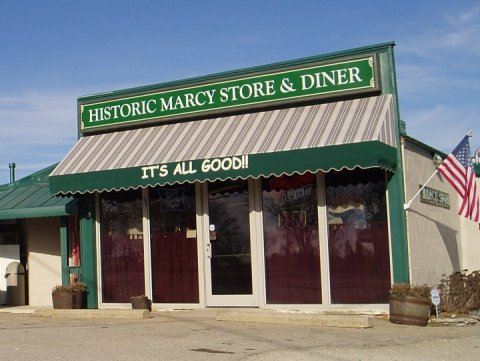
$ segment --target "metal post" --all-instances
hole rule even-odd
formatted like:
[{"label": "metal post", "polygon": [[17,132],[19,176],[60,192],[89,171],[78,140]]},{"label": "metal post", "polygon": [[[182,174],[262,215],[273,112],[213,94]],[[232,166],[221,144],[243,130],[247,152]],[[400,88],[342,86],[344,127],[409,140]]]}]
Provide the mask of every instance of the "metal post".
[{"label": "metal post", "polygon": [[9,163],[10,177],[10,183],[14,183],[15,181],[15,170],[16,164],[14,163]]}]

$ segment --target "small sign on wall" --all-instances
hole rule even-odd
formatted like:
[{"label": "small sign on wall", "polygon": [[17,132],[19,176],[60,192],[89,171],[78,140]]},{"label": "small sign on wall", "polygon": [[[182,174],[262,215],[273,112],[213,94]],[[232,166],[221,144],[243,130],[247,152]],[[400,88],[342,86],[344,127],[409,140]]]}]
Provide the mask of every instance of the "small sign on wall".
[{"label": "small sign on wall", "polygon": [[431,301],[434,306],[435,306],[436,313],[436,317],[438,320],[438,314],[439,316],[438,309],[438,305],[439,305],[441,300],[440,296],[440,292],[439,289],[435,288],[434,288],[430,291],[431,297]]},{"label": "small sign on wall", "polygon": [[[448,209],[450,209],[450,201],[449,194],[429,187],[424,187],[420,194],[420,202],[425,203],[432,205]],[[421,188],[421,184],[419,187]]]}]

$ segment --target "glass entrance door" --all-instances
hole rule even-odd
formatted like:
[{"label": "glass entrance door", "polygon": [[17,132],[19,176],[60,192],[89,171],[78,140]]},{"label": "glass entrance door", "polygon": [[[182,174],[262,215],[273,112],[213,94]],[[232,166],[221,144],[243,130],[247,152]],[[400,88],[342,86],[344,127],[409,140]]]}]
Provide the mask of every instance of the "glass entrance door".
[{"label": "glass entrance door", "polygon": [[206,246],[207,294],[207,306],[252,306],[256,303],[253,295],[252,276],[251,240],[250,233],[248,181],[239,181],[226,181],[210,183],[208,189],[209,235]]}]

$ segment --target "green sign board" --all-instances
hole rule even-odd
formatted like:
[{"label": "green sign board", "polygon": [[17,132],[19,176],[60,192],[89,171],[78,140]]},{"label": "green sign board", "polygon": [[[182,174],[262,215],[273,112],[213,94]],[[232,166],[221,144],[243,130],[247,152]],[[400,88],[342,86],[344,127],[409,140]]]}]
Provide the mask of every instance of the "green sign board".
[{"label": "green sign board", "polygon": [[83,104],[80,107],[82,131],[97,130],[101,127],[122,126],[139,122],[154,122],[167,120],[176,117],[185,117],[200,113],[235,111],[243,107],[262,106],[331,96],[348,93],[380,90],[380,83],[375,71],[377,61],[375,55],[347,60],[340,62],[298,68],[264,74],[254,75],[242,78],[172,89],[166,89],[145,94],[129,96],[105,101]]},{"label": "green sign board", "polygon": [[450,201],[449,194],[429,187],[424,187],[420,194],[420,202],[440,207],[450,209]]}]

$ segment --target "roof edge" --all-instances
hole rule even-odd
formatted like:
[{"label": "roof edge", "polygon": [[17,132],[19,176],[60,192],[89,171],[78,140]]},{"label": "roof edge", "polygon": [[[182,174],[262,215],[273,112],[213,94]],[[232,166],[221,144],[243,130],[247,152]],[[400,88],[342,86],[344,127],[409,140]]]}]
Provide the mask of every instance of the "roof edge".
[{"label": "roof edge", "polygon": [[73,215],[77,214],[78,210],[77,205],[75,201],[71,201],[65,205],[61,205],[45,207],[26,208],[16,209],[6,209],[0,210],[0,220],[19,219],[35,218],[54,217]]},{"label": "roof edge", "polygon": [[55,163],[55,164],[48,166],[29,175],[19,179],[12,183],[7,183],[0,186],[0,191],[8,190],[14,187],[20,187],[42,184],[48,184],[48,178],[50,174],[59,163]]},{"label": "roof edge", "polygon": [[403,138],[425,149],[430,151],[435,154],[437,154],[443,158],[445,158],[447,157],[447,153],[444,153],[444,152],[437,149],[418,140],[417,139],[407,135],[401,135],[401,138]]},{"label": "roof edge", "polygon": [[76,98],[78,102],[119,96],[133,93],[144,92],[152,90],[197,83],[201,82],[214,81],[222,78],[278,69],[283,68],[288,66],[292,66],[336,58],[345,57],[383,50],[388,48],[392,48],[396,45],[393,41],[354,48],[341,51],[332,52],[321,55],[306,57],[256,66],[249,67],[233,70],[177,80],[158,83],[150,85],[122,89],[85,95]]}]

